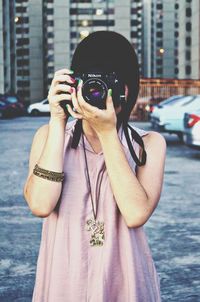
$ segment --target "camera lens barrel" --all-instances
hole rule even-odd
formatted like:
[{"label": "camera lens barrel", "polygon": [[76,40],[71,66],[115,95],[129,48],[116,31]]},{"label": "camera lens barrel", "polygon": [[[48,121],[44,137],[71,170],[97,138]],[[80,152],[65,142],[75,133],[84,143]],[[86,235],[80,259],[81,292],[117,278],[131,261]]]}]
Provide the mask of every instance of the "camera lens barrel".
[{"label": "camera lens barrel", "polygon": [[93,72],[87,72],[71,75],[76,79],[76,83],[77,84],[73,85],[76,89],[80,77],[83,81],[82,94],[85,101],[92,105],[97,107],[100,109],[106,109],[106,100],[108,92],[108,89],[112,88],[112,96],[114,107],[116,107],[120,105],[123,100],[124,102],[125,92],[125,88],[123,84],[119,81],[115,72],[107,72],[109,73],[101,72],[96,72],[91,71]]}]

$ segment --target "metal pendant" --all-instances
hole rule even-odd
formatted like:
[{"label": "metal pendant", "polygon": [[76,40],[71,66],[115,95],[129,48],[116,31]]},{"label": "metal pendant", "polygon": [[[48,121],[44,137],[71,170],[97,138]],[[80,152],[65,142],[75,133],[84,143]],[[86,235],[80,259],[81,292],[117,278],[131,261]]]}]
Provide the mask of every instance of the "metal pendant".
[{"label": "metal pendant", "polygon": [[105,239],[104,228],[104,222],[96,221],[96,220],[92,218],[88,220],[87,219],[86,226],[86,230],[92,232],[91,236],[90,245],[93,246],[102,246]]}]

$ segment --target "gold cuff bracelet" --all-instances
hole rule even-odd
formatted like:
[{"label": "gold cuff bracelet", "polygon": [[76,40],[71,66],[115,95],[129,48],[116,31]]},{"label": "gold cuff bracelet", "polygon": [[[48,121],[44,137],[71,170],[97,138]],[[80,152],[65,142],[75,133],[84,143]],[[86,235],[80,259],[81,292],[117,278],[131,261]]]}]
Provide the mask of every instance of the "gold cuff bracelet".
[{"label": "gold cuff bracelet", "polygon": [[61,182],[64,180],[64,172],[56,172],[48,170],[45,169],[38,166],[38,164],[36,164],[34,170],[33,169],[33,174],[35,174],[35,175],[52,181]]}]

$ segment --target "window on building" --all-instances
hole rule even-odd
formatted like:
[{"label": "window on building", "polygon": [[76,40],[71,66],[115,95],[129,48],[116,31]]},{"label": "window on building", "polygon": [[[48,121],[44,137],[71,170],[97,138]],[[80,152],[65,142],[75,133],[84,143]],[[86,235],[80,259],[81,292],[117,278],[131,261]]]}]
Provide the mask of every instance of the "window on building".
[{"label": "window on building", "polygon": [[185,73],[188,75],[192,74],[191,73],[191,66],[190,65],[186,65],[185,69]]},{"label": "window on building", "polygon": [[162,28],[162,23],[160,22],[157,23],[157,28]]},{"label": "window on building", "polygon": [[54,48],[54,44],[48,44],[47,49],[49,50],[53,50]]},{"label": "window on building", "polygon": [[178,65],[178,61],[179,62],[177,58],[174,60],[174,64],[177,65]]},{"label": "window on building", "polygon": [[18,90],[17,93],[19,96],[19,97],[26,98],[24,97],[30,98],[30,91],[28,90],[24,91],[26,90]]},{"label": "window on building", "polygon": [[18,27],[16,29],[16,34],[29,33],[29,28],[27,27],[28,28]]},{"label": "window on building", "polygon": [[54,73],[54,67],[52,66],[48,66],[47,70],[49,74],[50,73]]},{"label": "window on building", "polygon": [[192,28],[192,26],[191,22],[187,22],[186,25],[186,31],[189,31],[190,32]]},{"label": "window on building", "polygon": [[45,12],[49,15],[53,15],[54,11],[54,9],[52,8],[46,8]]},{"label": "window on building", "polygon": [[18,38],[17,41],[17,46],[21,46],[29,44],[29,38]]},{"label": "window on building", "polygon": [[131,34],[131,38],[138,38],[138,34],[137,31],[132,31]]},{"label": "window on building", "polygon": [[[89,21],[89,26],[114,26],[114,20],[89,20],[88,23]],[[83,21],[85,20],[71,20],[70,23],[71,26],[79,26],[79,27],[83,26],[84,28]]]},{"label": "window on building", "polygon": [[187,60],[191,60],[191,53],[188,49],[185,54],[186,61]]},{"label": "window on building", "polygon": [[178,49],[175,49],[174,52],[174,56],[177,57],[178,55]]},{"label": "window on building", "polygon": [[156,35],[158,38],[162,38],[163,36],[163,32],[157,32]]},{"label": "window on building", "polygon": [[140,22],[137,20],[131,20],[131,26],[138,26]]},{"label": "window on building", "polygon": [[17,69],[17,75],[20,76],[29,76],[30,74],[30,73],[29,69],[25,70],[26,69],[21,70],[23,69]]},{"label": "window on building", "polygon": [[77,38],[77,32],[71,32],[70,35],[71,38]]},{"label": "window on building", "polygon": [[179,36],[179,32],[177,31],[175,31],[174,36],[177,38]]},{"label": "window on building", "polygon": [[20,48],[18,50],[17,48],[16,54],[17,52],[17,56],[29,55],[29,49],[27,48],[28,49]]},{"label": "window on building", "polygon": [[177,22],[175,22],[175,28],[178,28],[179,27],[179,23]]},{"label": "window on building", "polygon": [[19,13],[17,12],[21,13],[25,13],[27,9],[27,7],[17,6],[16,7],[16,12]]},{"label": "window on building", "polygon": [[92,0],[71,0],[71,3],[92,3]]},{"label": "window on building", "polygon": [[179,42],[177,38],[174,42],[174,46],[177,47],[178,47],[179,43]]},{"label": "window on building", "polygon": [[163,61],[162,63],[162,59],[157,59],[156,62],[157,65],[162,65]]},{"label": "window on building", "polygon": [[94,9],[90,8],[71,8],[70,11],[70,15],[74,15],[81,14],[79,15],[83,14],[90,15],[94,14]]},{"label": "window on building", "polygon": [[47,60],[48,58],[48,62],[53,62],[54,60],[54,55],[52,54],[50,55],[48,55]]},{"label": "window on building", "polygon": [[176,67],[174,71],[176,75],[179,73],[179,69]]},{"label": "window on building", "polygon": [[[20,3],[21,5],[22,0],[14,0],[17,2],[15,3]],[[30,0],[23,0],[23,2],[28,2]]]},{"label": "window on building", "polygon": [[158,3],[156,6],[157,10],[161,10],[163,7],[162,3]]},{"label": "window on building", "polygon": [[192,13],[190,6],[189,8],[186,8],[186,17],[191,17]]},{"label": "window on building", "polygon": [[27,59],[20,60],[22,59],[18,60],[17,61],[17,66],[19,67],[24,66],[27,65],[25,66],[29,65],[29,60]]},{"label": "window on building", "polygon": [[163,47],[163,41],[161,40],[159,41],[157,41],[156,44],[157,47]]},{"label": "window on building", "polygon": [[54,26],[54,20],[47,20],[46,22],[47,26]]},{"label": "window on building", "polygon": [[174,7],[175,7],[176,10],[179,9],[179,4],[177,2]]},{"label": "window on building", "polygon": [[163,72],[163,68],[157,68],[156,72],[158,73],[156,74],[162,74]]},{"label": "window on building", "polygon": [[17,24],[25,24],[29,22],[29,17],[22,17],[20,16],[17,22]]},{"label": "window on building", "polygon": [[54,38],[54,32],[48,32],[47,35],[48,38]]},{"label": "window on building", "polygon": [[18,80],[17,82],[17,86],[20,87],[28,87],[30,85],[29,81],[25,80]]},{"label": "window on building", "polygon": [[185,39],[186,43],[186,45],[189,46],[191,46],[191,37],[186,37],[186,41]]}]

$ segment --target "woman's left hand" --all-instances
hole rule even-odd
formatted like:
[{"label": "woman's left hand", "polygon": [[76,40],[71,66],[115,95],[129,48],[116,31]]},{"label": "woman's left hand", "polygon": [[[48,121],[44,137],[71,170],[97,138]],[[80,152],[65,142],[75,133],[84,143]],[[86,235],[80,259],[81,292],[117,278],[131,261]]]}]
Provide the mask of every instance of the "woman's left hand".
[{"label": "woman's left hand", "polygon": [[99,135],[107,133],[111,131],[116,130],[116,126],[117,120],[115,109],[113,103],[111,93],[112,95],[112,91],[110,88],[106,99],[106,109],[100,109],[96,107],[91,105],[85,101],[82,95],[82,89],[83,81],[79,79],[79,83],[77,89],[77,95],[76,93],[76,89],[74,88],[73,87],[73,92],[71,94],[72,98],[72,102],[76,112],[73,111],[70,105],[67,105],[68,110],[71,115],[75,118],[81,119],[85,119],[94,130],[96,131],[97,135]]}]

